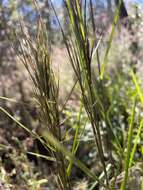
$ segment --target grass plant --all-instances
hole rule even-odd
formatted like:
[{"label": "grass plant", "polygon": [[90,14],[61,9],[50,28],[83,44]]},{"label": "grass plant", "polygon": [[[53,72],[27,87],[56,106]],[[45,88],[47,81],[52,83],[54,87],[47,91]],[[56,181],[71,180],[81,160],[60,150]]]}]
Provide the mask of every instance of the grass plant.
[{"label": "grass plant", "polygon": [[[70,30],[71,32],[69,36],[66,36],[61,24],[56,11],[51,0],[51,5],[53,9],[62,33],[64,43],[66,48],[70,63],[73,69],[76,79],[76,81],[69,94],[62,106],[59,101],[59,79],[55,76],[52,65],[51,46],[50,42],[48,42],[48,35],[44,24],[36,1],[34,0],[34,4],[38,13],[39,17],[37,25],[37,32],[34,38],[25,29],[25,25],[22,21],[20,22],[21,32],[21,37],[15,35],[19,42],[20,52],[18,56],[27,70],[32,81],[35,101],[38,108],[38,113],[40,124],[40,129],[36,132],[31,131],[29,128],[21,123],[15,118],[4,108],[0,107],[0,111],[2,111],[22,128],[39,140],[47,150],[49,155],[43,155],[29,151],[29,154],[46,159],[54,163],[51,169],[56,178],[57,188],[60,190],[72,190],[72,184],[71,180],[72,170],[74,165],[77,167],[91,180],[92,184],[89,189],[92,190],[97,187],[97,184],[107,190],[111,190],[110,183],[110,179],[114,177],[116,182],[117,175],[121,173],[122,163],[124,163],[124,177],[123,177],[120,189],[122,190],[126,190],[128,184],[129,172],[130,168],[134,163],[134,156],[137,149],[137,144],[142,132],[143,126],[143,121],[141,117],[139,117],[139,121],[137,125],[135,122],[137,101],[143,104],[143,94],[135,73],[131,71],[131,75],[130,79],[134,85],[135,89],[135,96],[133,93],[134,103],[131,116],[129,116],[130,120],[127,132],[127,138],[122,143],[114,129],[114,102],[120,101],[119,97],[120,89],[118,88],[116,93],[113,98],[110,97],[109,88],[116,88],[112,86],[110,87],[106,85],[109,78],[105,73],[105,69],[107,65],[109,53],[111,48],[116,27],[118,23],[120,10],[121,0],[116,10],[112,25],[112,27],[102,64],[100,63],[99,50],[100,43],[102,43],[102,34],[98,40],[96,33],[96,25],[94,17],[94,4],[92,0],[87,1],[85,0],[63,0],[68,13],[70,24]],[[98,154],[102,167],[102,173],[98,176],[95,174],[78,158],[77,151],[79,147],[80,141],[85,129],[81,124],[83,110],[86,110],[87,118],[93,131],[94,140]],[[77,113],[75,128],[71,145],[66,147],[64,143],[64,136],[62,126],[63,122],[62,121],[61,116],[72,93],[78,83],[80,90],[80,107]],[[0,99],[14,103],[18,101],[0,96]],[[105,157],[105,156],[104,139],[107,145],[108,158]],[[138,129],[135,137],[133,136],[134,128]],[[94,64],[95,54],[97,59],[97,65]],[[118,159],[114,158],[115,151],[119,157]],[[104,129],[106,133],[106,137],[102,136]],[[126,105],[122,108],[127,110]],[[87,11],[88,3],[90,8]],[[90,18],[90,28],[88,18]],[[118,114],[122,117],[122,112]],[[134,138],[134,146],[132,143]],[[118,163],[114,163],[116,159]]]},{"label": "grass plant", "polygon": [[[22,42],[19,39],[22,54],[20,57],[27,70],[28,71],[33,83],[35,99],[39,108],[39,118],[42,126],[40,130],[46,130],[62,143],[62,137],[60,123],[59,96],[59,92],[58,81],[57,83],[52,68],[52,64],[51,60],[50,49],[47,45],[47,35],[46,30],[41,18],[40,17],[38,25],[37,34],[34,40],[26,33],[24,31],[24,27],[22,24],[21,27],[25,44],[20,43]],[[54,157],[56,161],[55,174],[57,177],[57,184],[59,189],[70,189],[70,185],[66,170],[66,166],[65,159],[64,155],[53,147],[53,149],[49,149],[49,153]],[[24,45],[27,47],[28,54],[28,57],[25,53]]]},{"label": "grass plant", "polygon": [[[71,27],[71,30],[74,34],[68,38],[64,35],[64,32],[62,28],[61,29],[66,47],[69,57],[69,59],[80,87],[81,91],[83,104],[89,118],[93,131],[98,151],[106,178],[107,189],[108,187],[108,178],[106,170],[106,166],[104,158],[103,146],[101,138],[101,124],[103,120],[107,123],[105,116],[106,115],[108,98],[106,103],[101,101],[98,89],[99,88],[101,89],[101,93],[107,95],[105,91],[104,85],[102,80],[103,78],[105,66],[112,41],[115,29],[115,25],[117,24],[119,18],[120,2],[116,11],[109,42],[109,46],[107,48],[105,55],[104,62],[101,67],[99,60],[98,61],[99,78],[95,73],[92,72],[93,68],[93,63],[92,65],[94,55],[97,51],[98,56],[98,47],[100,40],[98,41],[96,37],[95,28],[95,23],[93,13],[93,3],[94,2],[90,1],[91,18],[92,32],[93,30],[92,36],[89,36],[88,26],[87,21],[87,1],[75,1],[73,2],[68,0],[64,2],[67,9],[69,15]],[[110,130],[106,133],[109,135]],[[108,143],[112,143],[110,142],[108,141]],[[110,145],[109,148],[110,150]]]}]

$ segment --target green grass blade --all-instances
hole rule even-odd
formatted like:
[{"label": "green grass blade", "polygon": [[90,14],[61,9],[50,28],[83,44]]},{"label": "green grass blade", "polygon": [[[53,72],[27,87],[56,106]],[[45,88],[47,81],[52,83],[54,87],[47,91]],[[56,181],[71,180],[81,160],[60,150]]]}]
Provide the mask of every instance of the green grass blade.
[{"label": "green grass blade", "polygon": [[53,157],[48,156],[39,154],[37,153],[31,152],[27,152],[28,154],[33,155],[39,158],[44,158],[46,160],[56,162],[56,159]]},{"label": "green grass blade", "polygon": [[4,109],[5,108],[0,107],[0,111],[2,111],[4,113],[15,122],[22,128],[29,133],[32,134],[32,132],[26,127],[15,118],[8,112]]},{"label": "green grass blade", "polygon": [[19,101],[21,102],[18,101],[18,100],[11,98],[6,97],[4,96],[0,96],[0,99],[4,101],[8,101],[12,103],[15,103],[25,105],[30,105],[27,103]]},{"label": "green grass blade", "polygon": [[[75,132],[73,144],[72,149],[72,154],[75,155],[77,150],[77,143],[79,146],[78,140],[79,134],[80,124],[82,112],[83,105],[81,101],[81,104],[79,112],[77,118],[76,131]],[[72,169],[73,164],[73,160],[71,160],[68,166],[67,171],[67,175],[70,176]]]},{"label": "green grass blade", "polygon": [[32,131],[27,128],[29,127],[27,127],[20,122],[14,117],[6,110],[4,108],[0,107],[0,111],[2,111],[4,113],[11,119],[16,123],[19,125],[17,126],[19,126],[26,131],[31,135],[36,138],[42,143],[45,148],[47,148],[47,147],[51,149],[53,151],[55,151],[55,149],[54,149],[49,145],[44,142],[42,138],[41,140],[41,137],[39,135]]},{"label": "green grass blade", "polygon": [[119,19],[120,8],[122,0],[120,0],[119,4],[116,9],[113,22],[112,27],[111,33],[110,33],[108,45],[106,50],[103,62],[101,66],[101,70],[100,79],[102,80],[103,79],[106,65],[107,65],[109,52],[111,48],[113,38],[115,31],[115,29]]},{"label": "green grass blade", "polygon": [[130,162],[131,151],[131,147],[133,132],[134,121],[135,115],[136,102],[136,98],[135,97],[133,109],[132,111],[131,120],[128,133],[127,149],[126,157],[125,162],[125,175],[123,181],[121,185],[121,189],[120,187],[121,190],[126,190],[127,183],[128,179],[128,174]]},{"label": "green grass blade", "polygon": [[141,101],[143,107],[143,94],[139,84],[135,75],[133,71],[131,73],[132,79],[135,85],[136,89],[137,92]]},{"label": "green grass blade", "polygon": [[133,160],[136,150],[137,145],[142,131],[143,127],[143,120],[141,120],[137,133],[137,136],[136,134],[134,145],[131,152],[130,160],[129,167],[131,167]]},{"label": "green grass blade", "polygon": [[[97,185],[98,185],[97,180],[96,183],[95,181],[89,189],[90,190],[94,190]],[[112,165],[110,164],[108,164],[106,168],[107,174],[110,170],[111,172]],[[104,178],[105,178],[105,174],[106,173],[102,172],[99,177],[100,180]]]},{"label": "green grass blade", "polygon": [[63,153],[65,155],[66,159],[70,161],[73,160],[73,163],[82,170],[85,174],[91,178],[96,181],[103,186],[106,187],[102,181],[88,169],[85,165],[86,164],[84,164],[78,159],[67,149],[49,132],[45,131],[43,131],[42,135],[45,139],[47,142],[48,143],[49,143],[59,151]]}]

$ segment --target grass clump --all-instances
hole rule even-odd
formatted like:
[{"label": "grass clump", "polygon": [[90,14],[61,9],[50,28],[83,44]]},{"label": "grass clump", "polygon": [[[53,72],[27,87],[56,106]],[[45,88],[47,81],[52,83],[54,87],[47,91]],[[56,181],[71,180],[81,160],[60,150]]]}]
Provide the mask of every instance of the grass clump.
[{"label": "grass clump", "polygon": [[[36,38],[32,40],[32,38],[28,34],[24,32],[23,26],[21,25],[24,42],[24,45],[19,39],[22,55],[21,53],[20,57],[27,70],[28,71],[33,83],[35,99],[38,106],[40,123],[41,123],[41,127],[39,131],[38,130],[39,135],[43,135],[41,131],[45,130],[56,138],[62,144],[61,123],[60,119],[59,96],[59,88],[54,75],[52,68],[52,63],[51,59],[50,50],[47,44],[47,36],[45,27],[41,19],[39,19],[37,33]],[[66,171],[65,156],[59,151],[54,146],[52,149],[50,143],[48,146],[50,155],[56,159],[55,174],[57,178],[58,189],[70,189],[70,185]],[[25,47],[27,48],[28,56],[25,53]]]},{"label": "grass clump", "polygon": [[[20,59],[29,73],[33,86],[34,97],[38,110],[39,126],[35,133],[23,125],[7,112],[4,108],[0,107],[0,110],[8,116],[22,128],[39,140],[47,151],[47,155],[41,155],[40,153],[28,152],[31,155],[45,159],[53,163],[50,168],[56,182],[56,187],[60,190],[69,190],[73,189],[72,179],[75,166],[81,170],[89,183],[87,184],[85,179],[85,188],[89,185],[90,190],[97,189],[114,189],[117,185],[120,174],[122,174],[122,180],[117,189],[125,190],[128,186],[130,179],[130,170],[135,163],[134,160],[138,142],[141,137],[143,122],[141,115],[136,113],[137,105],[143,102],[143,96],[135,73],[133,73],[131,68],[128,68],[129,73],[125,77],[125,71],[120,67],[120,71],[116,71],[112,76],[105,72],[105,67],[107,66],[108,58],[117,24],[119,19],[120,7],[121,0],[119,1],[111,27],[111,31],[103,59],[103,64],[100,63],[99,47],[102,42],[103,36],[96,33],[96,25],[94,17],[94,2],[91,0],[87,1],[69,0],[64,0],[63,2],[69,17],[70,27],[69,29],[70,33],[66,34],[59,19],[51,0],[51,5],[53,9],[62,33],[64,42],[75,77],[75,83],[68,96],[64,101],[62,107],[60,101],[60,90],[61,88],[59,78],[55,76],[53,69],[51,56],[52,52],[51,47],[46,29],[35,1],[34,1],[39,17],[37,24],[37,31],[34,37],[28,33],[24,23],[21,21],[20,25],[21,29],[21,38],[17,35],[20,50],[19,55]],[[96,153],[92,155],[95,164],[97,156],[99,160],[97,162],[101,164],[99,173],[93,172],[80,159],[78,153],[82,139],[85,134],[87,123],[92,132],[92,138],[87,138],[83,140],[83,144],[89,141],[95,144],[94,148]],[[65,110],[67,103],[73,92],[75,87],[79,90],[77,107],[79,108],[77,112],[74,116],[74,121],[66,126],[65,122],[67,118],[61,119],[66,112]],[[124,81],[128,79],[127,84],[132,84],[132,87],[124,87]],[[16,102],[11,99],[0,96],[1,99]],[[45,183],[45,180],[40,180],[38,187],[41,183]],[[70,134],[68,141],[65,136]],[[130,98],[127,94],[133,94]],[[86,116],[83,117],[83,111]]]},{"label": "grass clump", "polygon": [[[91,0],[89,4],[90,6],[90,15],[87,15],[87,1],[75,1],[73,2],[68,0],[64,2],[70,18],[71,30],[73,35],[67,38],[64,34],[64,32],[61,27],[63,35],[64,40],[69,57],[69,59],[80,87],[82,96],[82,101],[87,114],[90,121],[94,136],[98,151],[105,175],[106,179],[107,189],[108,187],[108,176],[107,176],[105,160],[101,135],[102,122],[104,121],[106,124],[107,135],[111,133],[108,122],[106,118],[106,113],[109,108],[110,104],[108,97],[108,94],[104,86],[104,81],[99,78],[103,78],[104,69],[105,65],[105,60],[107,63],[107,59],[115,29],[115,25],[113,23],[113,28],[111,34],[109,44],[109,48],[108,46],[106,51],[104,64],[101,66],[99,58],[98,61],[98,69],[99,73],[98,75],[94,73],[93,62],[94,54],[97,54],[98,58],[98,48],[100,41],[96,38],[94,14],[93,13],[93,3]],[[92,31],[92,36],[89,30],[87,20],[87,16],[91,16],[91,26],[90,30]],[[120,5],[117,9],[115,16],[115,21],[117,25]],[[111,140],[107,143],[111,144]],[[109,144],[109,150],[111,148]],[[108,139],[112,136],[108,137]]]}]

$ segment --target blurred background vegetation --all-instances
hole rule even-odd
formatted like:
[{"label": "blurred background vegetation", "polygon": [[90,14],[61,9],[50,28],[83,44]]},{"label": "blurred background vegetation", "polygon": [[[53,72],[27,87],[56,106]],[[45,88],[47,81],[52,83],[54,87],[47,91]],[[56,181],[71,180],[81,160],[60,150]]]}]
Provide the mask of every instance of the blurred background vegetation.
[{"label": "blurred background vegetation", "polygon": [[[79,128],[78,145],[76,155],[92,172],[98,176],[102,174],[103,170],[95,143],[90,121],[82,105],[81,100],[80,85],[76,84],[77,79],[69,60],[61,30],[53,9],[49,0],[37,0],[39,12],[38,13],[32,0],[0,0],[0,107],[7,111],[11,117],[2,111],[0,113],[0,189],[5,190],[13,189],[22,190],[54,190],[59,189],[56,182],[53,170],[55,162],[48,160],[44,157],[49,155],[48,150],[43,146],[39,140],[33,137],[13,120],[14,118],[32,131],[39,132],[41,128],[38,109],[34,96],[34,87],[27,71],[17,55],[21,53],[19,41],[24,40],[21,30],[21,22],[24,23],[24,29],[33,39],[36,34],[38,21],[40,13],[48,33],[47,43],[51,53],[52,66],[56,80],[59,84],[59,106],[65,105],[60,115],[61,121],[61,128],[63,136],[64,145],[70,150],[72,146],[76,129]],[[132,146],[134,145],[136,136],[143,117],[142,100],[143,95],[139,93],[139,89],[142,89],[143,71],[142,61],[143,59],[143,1],[129,1],[123,0],[120,8],[119,19],[113,38],[111,48],[108,55],[108,60],[104,80],[104,92],[97,80],[96,87],[99,97],[102,102],[107,109],[107,116],[108,122],[119,142],[121,149],[117,145],[116,138],[113,138],[112,133],[108,136],[104,119],[100,121],[102,127],[101,134],[106,165],[110,168],[116,168],[118,181],[116,185],[116,189],[120,189],[118,185],[122,179],[126,149],[127,137],[135,96],[136,101],[133,134],[132,137]],[[91,16],[91,10],[90,1],[87,0],[87,20],[89,35],[92,39],[91,24],[94,17],[95,23],[96,39],[101,41],[98,47],[98,52],[93,58],[93,67],[92,70],[99,80],[99,64],[104,62],[105,55],[109,41],[109,37],[112,30],[115,11],[119,2],[118,0],[95,0],[93,3],[93,15]],[[143,167],[138,166],[143,163],[143,130],[141,130],[138,139],[136,150],[134,157],[134,167],[132,176],[136,176],[134,180],[129,180],[128,189],[141,189],[141,182],[143,190]],[[99,184],[96,184],[77,167],[73,166],[70,178],[72,189],[78,190],[95,189],[102,189]],[[65,4],[59,0],[52,1],[65,35],[67,38],[73,34],[70,25],[70,19]],[[131,70],[132,69],[138,82],[139,88],[131,76]],[[110,144],[107,138],[112,138],[112,157],[110,154]],[[113,171],[109,169],[109,177],[111,181],[114,176]],[[19,36],[15,39],[15,32]],[[25,50],[29,48],[25,45]]]}]

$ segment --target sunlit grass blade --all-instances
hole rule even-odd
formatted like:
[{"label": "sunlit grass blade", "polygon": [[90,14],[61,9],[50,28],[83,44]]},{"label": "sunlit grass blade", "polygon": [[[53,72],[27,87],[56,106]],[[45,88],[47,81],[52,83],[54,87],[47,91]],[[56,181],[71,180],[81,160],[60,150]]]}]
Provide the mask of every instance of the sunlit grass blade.
[{"label": "sunlit grass blade", "polygon": [[121,190],[126,190],[126,188],[128,180],[128,175],[130,163],[131,151],[132,142],[133,132],[134,123],[135,115],[136,102],[136,98],[135,96],[134,103],[132,111],[131,119],[129,128],[128,133],[127,148],[126,156],[125,161],[125,173],[123,181],[121,185],[121,189],[120,187]]},{"label": "sunlit grass blade", "polygon": [[[77,145],[79,145],[79,140],[78,142],[79,136],[80,125],[81,119],[83,105],[81,101],[81,104],[79,112],[77,116],[77,123],[75,127],[75,132],[74,139],[72,147],[72,154],[75,155],[78,147]],[[71,160],[68,166],[67,171],[68,176],[70,176],[72,169],[73,164],[73,160]]]},{"label": "sunlit grass blade", "polygon": [[115,33],[115,29],[119,19],[120,8],[122,0],[119,0],[119,3],[116,9],[112,25],[112,29],[109,37],[108,45],[106,49],[103,62],[101,66],[101,70],[100,79],[102,80],[104,76],[105,68],[107,64],[108,60],[108,56],[110,51],[113,39],[114,33]]},{"label": "sunlit grass blade", "polygon": [[32,131],[25,126],[15,118],[5,109],[1,107],[0,106],[0,111],[2,111],[4,113],[15,122],[22,128],[30,134],[33,135]]},{"label": "sunlit grass blade", "polygon": [[18,101],[12,98],[4,97],[5,96],[0,96],[0,99],[3,100],[12,102],[17,103],[18,103]]},{"label": "sunlit grass blade", "polygon": [[141,101],[143,107],[143,94],[141,88],[139,84],[136,76],[134,72],[132,70],[131,73],[132,79],[135,85],[137,93],[138,94]]},{"label": "sunlit grass blade", "polygon": [[[94,182],[90,188],[88,189],[90,190],[94,190],[95,188],[98,184],[97,182]],[[106,168],[107,173],[109,173],[110,172],[112,167],[111,164],[108,164]],[[102,172],[99,177],[99,178],[101,181],[104,177],[105,179],[105,174],[106,173]]]},{"label": "sunlit grass blade", "polygon": [[0,111],[2,111],[4,113],[17,124],[18,124],[18,126],[25,130],[27,132],[33,137],[38,139],[43,145],[45,148],[49,148],[50,150],[55,151],[55,149],[46,143],[45,144],[45,140],[44,142],[43,140],[38,134],[33,131],[32,131],[27,127],[20,122],[14,117],[5,109],[1,107],[0,106]]},{"label": "sunlit grass blade", "polygon": [[8,101],[12,103],[15,103],[25,105],[30,105],[28,103],[19,101],[15,99],[6,97],[4,96],[0,96],[0,99],[4,101]]},{"label": "sunlit grass blade", "polygon": [[135,137],[134,144],[134,145],[131,152],[130,159],[129,167],[131,167],[133,160],[136,150],[138,142],[140,138],[141,133],[143,128],[143,120],[141,120],[139,127],[137,131],[137,133]]},{"label": "sunlit grass blade", "polygon": [[63,153],[65,155],[66,159],[70,161],[72,160],[74,164],[82,170],[85,174],[91,178],[96,181],[103,186],[106,187],[102,181],[100,180],[98,180],[100,179],[89,170],[91,169],[87,169],[89,168],[84,165],[86,164],[84,164],[78,159],[67,149],[50,133],[46,131],[44,131],[43,130],[42,135],[47,142],[48,143],[49,143],[55,148],[59,151]]},{"label": "sunlit grass blade", "polygon": [[92,53],[92,58],[93,60],[95,56],[100,45],[103,37],[104,36],[100,36],[99,40],[98,40],[97,44]]},{"label": "sunlit grass blade", "polygon": [[74,90],[77,84],[77,80],[76,80],[73,86],[68,94],[68,96],[64,99],[66,99],[63,105],[62,104],[62,108],[60,110],[61,113],[65,108]]},{"label": "sunlit grass blade", "polygon": [[27,153],[31,155],[33,155],[37,157],[38,158],[44,158],[46,160],[56,162],[56,159],[53,157],[48,156],[37,153],[31,152],[28,151]]}]

